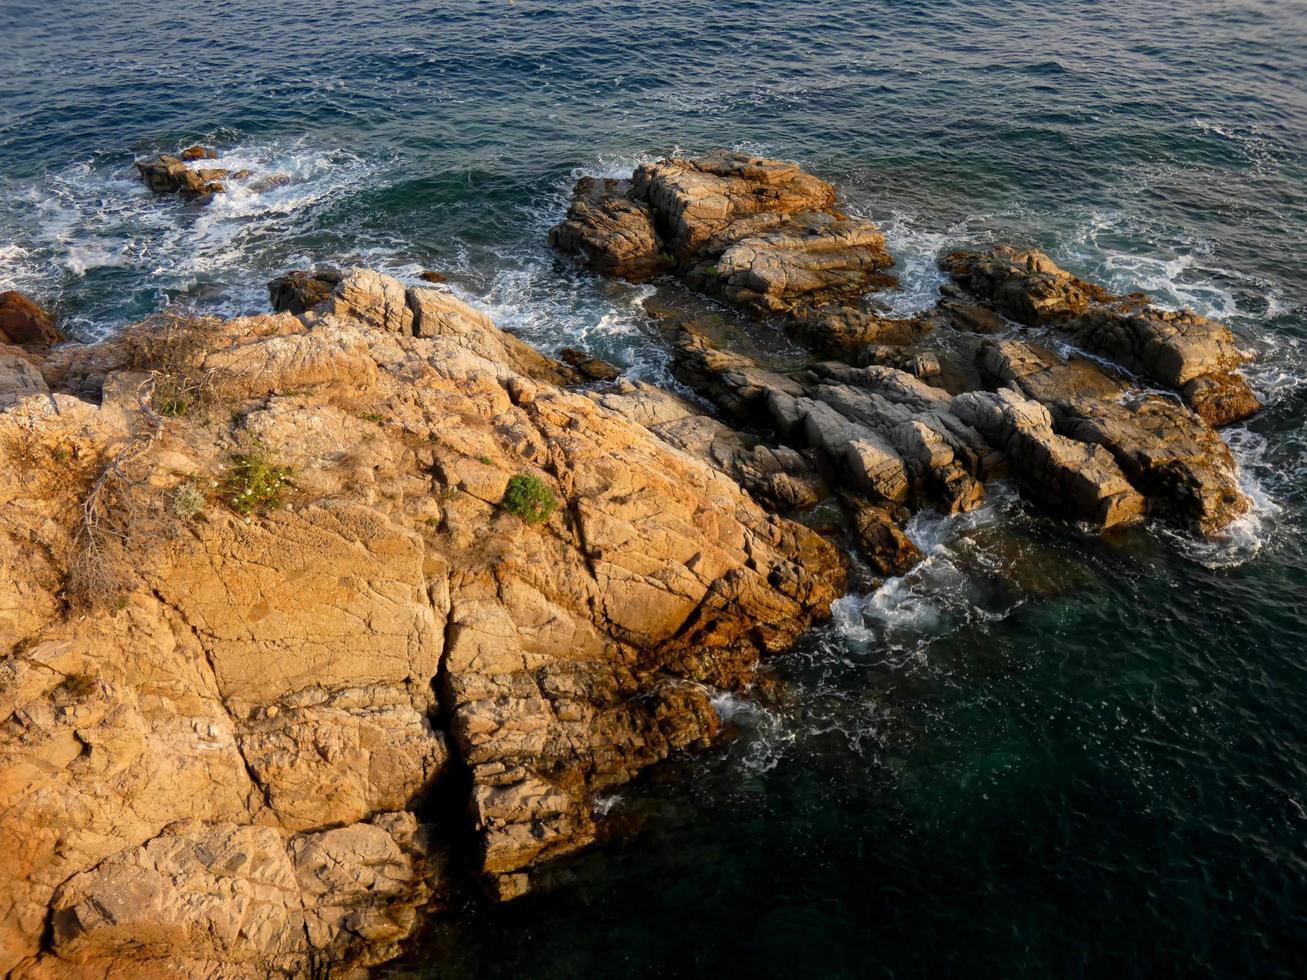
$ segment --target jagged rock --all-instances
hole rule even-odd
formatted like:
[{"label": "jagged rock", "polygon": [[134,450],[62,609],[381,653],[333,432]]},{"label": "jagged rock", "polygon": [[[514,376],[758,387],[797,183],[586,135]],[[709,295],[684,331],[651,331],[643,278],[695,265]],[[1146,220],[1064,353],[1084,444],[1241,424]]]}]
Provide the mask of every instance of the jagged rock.
[{"label": "jagged rock", "polygon": [[806,346],[825,356],[837,357],[852,364],[868,363],[866,349],[875,346],[902,346],[919,342],[933,329],[934,324],[924,318],[902,319],[887,319],[850,307],[829,306],[809,309],[787,320],[786,325],[792,335]]},{"label": "jagged rock", "polygon": [[1125,392],[1125,387],[1092,361],[1076,357],[1067,362],[1040,345],[1019,341],[986,341],[979,351],[980,370],[990,383],[997,385],[1012,385],[1028,397],[1045,404],[1061,399],[1116,399]]},{"label": "jagged rock", "polygon": [[950,413],[948,394],[895,369],[879,367],[857,369],[827,363],[818,368],[831,381],[813,389],[813,395],[843,415],[871,428],[890,443],[903,461],[913,497],[950,513],[972,511],[985,500],[982,480],[994,474],[999,465],[981,436]]},{"label": "jagged rock", "polygon": [[322,268],[311,271],[295,270],[270,281],[268,287],[271,306],[276,312],[287,312],[298,315],[314,309],[329,298],[343,276],[338,269]]},{"label": "jagged rock", "polygon": [[[287,282],[273,293],[306,312],[198,322],[166,345],[138,346],[132,331],[100,347],[57,347],[38,368],[46,385],[13,386],[0,418],[8,465],[0,471],[0,780],[6,788],[0,894],[0,970],[50,977],[70,972],[255,976],[383,959],[414,926],[413,908],[439,880],[418,859],[441,848],[402,841],[387,813],[433,796],[467,804],[467,825],[444,831],[444,842],[474,841],[465,858],[502,897],[523,892],[533,864],[584,845],[595,832],[594,797],[672,752],[704,744],[719,727],[706,687],[743,687],[759,654],[783,649],[842,592],[844,563],[817,533],[764,512],[722,469],[755,467],[760,486],[801,456],[714,434],[711,466],[589,398],[551,383],[562,370],[449,294],[353,271]],[[64,617],[64,591],[85,557],[78,524],[87,487],[107,459],[128,451],[123,506],[104,515],[114,526],[115,596]],[[153,367],[139,352],[161,347],[214,391],[204,411],[157,431],[137,402]],[[287,499],[246,516],[224,504],[234,448],[252,444],[291,473]],[[533,525],[500,506],[510,477],[528,472],[550,487],[561,506]],[[468,782],[444,778],[454,759]]]},{"label": "jagged rock", "polygon": [[597,271],[634,281],[645,281],[670,270],[670,263],[664,258],[663,248],[654,227],[648,203],[630,198],[630,181],[583,177],[575,185],[571,204],[564,221],[550,230],[549,244],[563,252],[580,256],[586,264]]},{"label": "jagged rock", "polygon": [[33,396],[48,396],[49,389],[38,366],[21,353],[0,348],[0,411]]},{"label": "jagged rock", "polygon": [[774,391],[797,398],[804,394],[803,386],[789,377],[761,368],[750,358],[719,349],[700,336],[687,330],[681,330],[676,337],[673,370],[678,380],[709,398],[735,419],[765,417],[769,410],[767,400]]},{"label": "jagged rock", "polygon": [[1188,407],[1211,426],[1217,427],[1245,420],[1261,410],[1262,404],[1243,378],[1236,373],[1202,375],[1187,382],[1181,390],[1181,396]]},{"label": "jagged rock", "polygon": [[181,151],[179,155],[180,159],[187,161],[205,160],[218,158],[217,152],[212,149],[199,145],[193,145]]},{"label": "jagged rock", "polygon": [[342,957],[372,959],[412,931],[417,907],[431,895],[431,885],[402,842],[417,830],[411,814],[396,814],[319,833],[288,837],[272,828],[225,824],[176,827],[132,850],[121,852],[61,885],[52,901],[53,948],[56,956],[91,973],[105,969],[124,956],[163,972],[178,955],[213,969],[225,964],[237,965],[245,976],[266,969],[306,974],[325,950]]},{"label": "jagged rock", "polygon": [[691,159],[671,158],[638,167],[632,177],[630,195],[635,200],[648,203],[662,239],[678,261],[687,261],[698,253],[702,245],[736,219],[763,213],[829,212],[836,198],[833,186],[805,172],[795,163],[764,159],[736,151],[717,150],[705,156]]},{"label": "jagged rock", "polygon": [[813,506],[829,494],[824,482],[802,455],[787,447],[771,447],[751,438],[700,412],[691,404],[669,392],[638,382],[622,380],[614,389],[591,395],[597,403],[643,425],[671,445],[707,463],[735,480],[763,505],[775,511],[798,510]]},{"label": "jagged rock", "polygon": [[1110,401],[1079,399],[1057,402],[1053,407],[1057,431],[1080,441],[1107,447],[1126,476],[1148,499],[1150,511],[1175,520],[1208,535],[1220,529],[1249,508],[1249,502],[1239,488],[1232,454],[1219,435],[1188,411],[1169,399],[1153,396],[1133,406]]},{"label": "jagged rock", "polygon": [[577,183],[566,220],[550,231],[551,244],[563,251],[579,254],[597,270],[641,281],[674,270],[694,288],[752,310],[771,313],[801,310],[811,305],[859,296],[875,285],[891,281],[879,271],[893,264],[874,223],[849,218],[834,209],[835,188],[789,163],[720,149],[702,158],[666,159],[637,168],[630,181],[584,178]]},{"label": "jagged rock", "polygon": [[1254,394],[1234,371],[1244,360],[1228,327],[1188,310],[1170,311],[1151,306],[1140,293],[1121,298],[1071,275],[1038,251],[1019,252],[1009,246],[998,246],[984,253],[958,253],[945,260],[945,266],[964,288],[993,304],[1001,313],[1029,326],[1050,326],[1067,333],[1080,348],[1112,360],[1131,371],[1177,390],[1214,425],[1245,418],[1260,407]]},{"label": "jagged rock", "polygon": [[599,381],[611,381],[621,376],[621,371],[607,362],[576,349],[568,347],[559,351],[559,358],[565,363],[574,368],[587,379]]},{"label": "jagged rock", "polygon": [[883,576],[895,576],[904,575],[923,558],[921,552],[896,523],[888,510],[854,498],[845,498],[845,504],[851,514],[853,528],[860,552],[869,565]]},{"label": "jagged rock", "polygon": [[208,198],[226,188],[220,181],[230,173],[224,168],[189,168],[182,160],[170,155],[162,155],[152,160],[137,160],[135,165],[143,180],[152,192],[160,194],[181,193],[189,197]]},{"label": "jagged rock", "polygon": [[998,384],[1011,384],[1027,396],[1051,408],[1057,433],[1108,448],[1131,483],[1147,497],[1150,511],[1189,525],[1204,534],[1214,533],[1248,508],[1248,502],[1238,487],[1233,459],[1227,446],[1212,429],[1192,413],[1166,398],[1149,397],[1135,404],[1119,402],[1126,389],[1092,362],[1080,358],[1067,362],[1038,345],[1014,341],[986,342],[981,354],[982,370]]},{"label": "jagged rock", "polygon": [[1101,446],[1079,442],[1054,433],[1052,417],[1047,408],[1009,388],[994,392],[970,392],[955,396],[951,402],[951,413],[980,432],[992,444],[1006,454],[1010,469],[1027,495],[1046,508],[1106,528],[1135,521],[1144,513],[1145,500],[1128,482],[1110,453]]},{"label": "jagged rock", "polygon": [[0,292],[0,344],[7,343],[33,349],[44,349],[65,339],[56,328],[51,314],[27,295],[15,290]]},{"label": "jagged rock", "polygon": [[436,284],[447,282],[447,276],[437,271],[431,270],[424,270],[418,274],[418,278],[429,283]]},{"label": "jagged rock", "polygon": [[957,252],[943,259],[944,268],[960,285],[973,294],[991,302],[1000,313],[1028,326],[1041,326],[1063,321],[1086,312],[1094,302],[1107,302],[1115,298],[1102,289],[1064,271],[1043,253],[1035,250],[1021,252],[1010,246],[998,245],[985,252]]},{"label": "jagged rock", "polygon": [[696,263],[685,274],[688,286],[765,314],[801,310],[808,305],[861,296],[875,283],[890,281],[878,274],[894,262],[885,250],[884,237],[874,224],[822,212],[803,212],[796,214],[760,214],[734,220],[700,246]]},{"label": "jagged rock", "polygon": [[527,344],[498,329],[487,315],[468,306],[446,289],[406,288],[396,280],[370,270],[321,268],[313,271],[293,271],[269,283],[269,294],[274,310],[354,319],[367,326],[387,332],[431,338],[444,336],[461,338],[463,349],[472,351],[510,371],[555,384],[570,384],[584,379],[585,375],[539,353]]}]

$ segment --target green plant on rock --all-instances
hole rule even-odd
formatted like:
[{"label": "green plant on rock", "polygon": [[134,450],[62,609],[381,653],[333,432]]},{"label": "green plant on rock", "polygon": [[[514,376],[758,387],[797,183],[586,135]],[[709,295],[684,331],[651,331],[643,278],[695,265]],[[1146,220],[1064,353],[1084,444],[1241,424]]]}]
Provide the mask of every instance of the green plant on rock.
[{"label": "green plant on rock", "polygon": [[271,511],[280,506],[289,488],[293,486],[291,469],[271,462],[260,447],[246,452],[233,454],[229,459],[229,465],[220,485],[222,497],[234,511],[244,516]]},{"label": "green plant on rock", "polygon": [[173,515],[183,521],[191,520],[203,511],[205,504],[204,494],[193,480],[187,480],[175,486],[170,495],[170,508]]},{"label": "green plant on rock", "polygon": [[504,509],[528,524],[538,524],[548,519],[557,507],[558,501],[550,487],[537,477],[530,474],[517,474],[509,480],[501,504]]}]

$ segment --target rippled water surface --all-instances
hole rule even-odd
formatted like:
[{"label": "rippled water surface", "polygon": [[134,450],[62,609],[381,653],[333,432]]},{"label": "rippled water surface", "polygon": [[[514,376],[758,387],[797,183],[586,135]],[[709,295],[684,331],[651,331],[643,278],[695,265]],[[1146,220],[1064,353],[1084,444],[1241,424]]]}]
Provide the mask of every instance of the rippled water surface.
[{"label": "rippled water surface", "polygon": [[[579,172],[627,173],[636,161],[723,145],[796,159],[839,185],[848,207],[885,227],[904,287],[887,301],[903,313],[933,302],[941,249],[996,238],[1040,246],[1076,272],[1226,319],[1261,360],[1249,373],[1269,409],[1228,433],[1256,511],[1220,542],[1146,529],[1107,542],[1031,514],[1001,491],[980,513],[951,521],[921,515],[910,530],[931,558],[908,576],[839,602],[833,623],[769,666],[765,697],[720,699],[729,737],[713,751],[663,767],[607,803],[614,840],[555,869],[539,894],[503,908],[469,905],[454,921],[433,927],[403,969],[436,977],[738,976],[1302,976],[1307,957],[1307,540],[1307,363],[1307,3],[1228,0],[809,2],[395,2],[0,2],[0,281],[46,298],[82,339],[101,337],[168,303],[227,313],[264,309],[264,280],[310,261],[360,261],[405,276],[438,269],[470,300],[545,348],[580,342],[642,377],[663,377],[664,354],[636,306],[645,291],[579,274],[543,242]],[[208,207],[149,195],[134,177],[132,159],[199,141],[218,147],[222,166],[255,171]]]}]

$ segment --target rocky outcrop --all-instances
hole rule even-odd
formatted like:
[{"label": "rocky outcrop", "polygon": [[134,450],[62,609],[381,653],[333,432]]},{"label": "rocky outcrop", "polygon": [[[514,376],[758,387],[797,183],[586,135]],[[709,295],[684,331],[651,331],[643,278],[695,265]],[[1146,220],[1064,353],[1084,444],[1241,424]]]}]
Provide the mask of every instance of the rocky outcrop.
[{"label": "rocky outcrop", "polygon": [[1027,492],[1070,517],[1106,528],[1137,521],[1145,511],[1144,498],[1130,484],[1109,452],[1100,447],[1056,434],[1048,409],[1007,387],[996,392],[969,392],[954,397],[950,405],[953,415],[980,432],[1007,457],[1009,469]]},{"label": "rocky outcrop", "polygon": [[630,181],[584,177],[576,183],[566,219],[550,231],[550,244],[561,251],[579,256],[590,267],[600,272],[634,281],[645,281],[668,271],[672,263],[664,254],[664,249],[656,231],[648,202],[630,197]]},{"label": "rocky outcrop", "polygon": [[[757,315],[778,316],[789,335],[827,361],[798,368],[774,366],[710,340],[700,316],[678,317],[672,303],[657,313],[672,337],[675,377],[713,403],[726,419],[809,455],[828,486],[901,522],[904,509],[972,510],[984,500],[984,481],[1006,471],[1045,508],[1103,528],[1129,523],[1147,512],[1206,533],[1217,532],[1247,508],[1228,451],[1210,428],[1255,412],[1257,399],[1235,370],[1244,359],[1227,327],[1188,311],[1172,312],[1150,306],[1143,295],[1116,296],[1061,269],[1042,253],[1003,246],[951,255],[942,262],[952,278],[935,307],[907,318],[888,318],[853,302],[880,284],[880,271],[893,263],[877,230],[835,211],[835,190],[792,164],[720,150],[701,158],[663,160],[637,168],[630,181],[582,181],[567,219],[550,239],[566,250],[583,250],[597,269],[663,251],[666,265],[693,288]],[[736,433],[694,411],[674,424],[663,422],[665,438],[730,474],[771,507],[793,507],[809,495],[758,480],[758,472],[795,476],[794,461],[770,457],[747,464]],[[1012,337],[1013,324],[1054,330],[1089,356],[1062,357],[1043,345]],[[1139,397],[1134,375],[1175,390],[1190,409]],[[578,222],[593,231],[584,250],[573,244]],[[617,234],[618,218],[640,232]]]},{"label": "rocky outcrop", "polygon": [[577,183],[566,219],[550,232],[551,245],[581,257],[591,268],[638,281],[674,271],[695,289],[760,313],[790,313],[823,303],[860,296],[874,284],[888,282],[882,271],[892,264],[880,231],[869,221],[851,219],[835,210],[835,188],[790,163],[721,149],[702,157],[665,159],[638,167],[629,181],[583,178]]},{"label": "rocky outcrop", "polygon": [[16,290],[0,291],[0,345],[9,344],[37,350],[46,348],[63,340],[63,336],[56,328],[53,316],[32,298]]},{"label": "rocky outcrop", "polygon": [[1180,392],[1188,405],[1214,426],[1244,419],[1261,407],[1235,369],[1246,360],[1228,327],[1188,310],[1170,311],[1150,306],[1140,294],[1119,298],[1066,272],[1039,251],[1020,252],[1008,246],[999,246],[983,253],[958,253],[946,259],[945,267],[965,289],[992,304],[1000,313],[1028,326],[1050,326],[1065,334],[1081,349],[1108,359],[1134,373]]},{"label": "rocky outcrop", "polygon": [[[26,365],[27,388],[12,385],[0,411],[0,441],[11,464],[0,475],[0,772],[5,850],[0,857],[0,968],[17,976],[306,974],[384,959],[413,928],[418,910],[456,887],[448,853],[502,898],[525,891],[535,864],[585,845],[596,834],[595,797],[673,752],[707,743],[718,729],[711,690],[747,684],[758,656],[785,647],[841,593],[845,566],[835,548],[813,531],[765,512],[729,473],[800,505],[822,491],[803,457],[710,425],[701,433],[660,407],[666,440],[602,400],[558,386],[577,377],[443,290],[412,288],[365,270],[292,275],[272,288],[282,312],[221,322],[146,324],[99,348],[61,347]],[[551,502],[542,519],[519,517],[504,501],[512,477],[530,477]],[[182,401],[156,402],[163,392],[191,392]]]},{"label": "rocky outcrop", "polygon": [[796,511],[814,506],[829,495],[825,482],[806,458],[789,447],[768,445],[746,435],[707,415],[684,399],[651,385],[624,380],[614,387],[591,395],[599,404],[644,426],[669,444],[705,462],[734,480],[770,509],[777,511]]},{"label": "rocky outcrop", "polygon": [[165,155],[151,161],[137,161],[136,166],[148,188],[156,194],[180,193],[187,197],[209,199],[213,194],[224,192],[226,188],[222,181],[230,172],[223,168],[189,168],[177,158]]},{"label": "rocky outcrop", "polygon": [[1077,440],[1106,447],[1129,480],[1148,498],[1149,511],[1205,534],[1217,531],[1248,510],[1250,504],[1240,488],[1232,454],[1219,435],[1192,413],[1169,399],[1151,396],[1134,403],[1083,399],[1059,400],[1052,407],[1057,431]]}]

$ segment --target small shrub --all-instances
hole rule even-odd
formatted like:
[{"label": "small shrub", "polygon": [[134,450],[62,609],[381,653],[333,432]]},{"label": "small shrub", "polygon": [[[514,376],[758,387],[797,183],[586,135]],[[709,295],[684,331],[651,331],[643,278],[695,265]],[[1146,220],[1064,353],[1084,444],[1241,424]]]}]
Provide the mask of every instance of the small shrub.
[{"label": "small shrub", "polygon": [[529,524],[536,524],[547,520],[557,507],[558,501],[552,490],[538,477],[528,474],[518,474],[509,479],[501,504],[505,510]]},{"label": "small shrub", "polygon": [[94,693],[98,687],[97,679],[93,675],[83,672],[76,672],[66,676],[58,687],[59,691],[76,700],[82,700]]},{"label": "small shrub", "polygon": [[661,256],[664,263],[669,266],[674,266],[676,262],[675,258],[670,251],[662,251]]},{"label": "small shrub", "polygon": [[229,458],[229,467],[220,485],[222,496],[231,508],[243,516],[270,511],[277,508],[282,502],[285,494],[292,485],[290,469],[270,462],[260,448],[246,452],[234,454]]},{"label": "small shrub", "polygon": [[719,270],[716,265],[712,265],[707,268],[706,273],[708,277],[714,279],[719,276]]},{"label": "small shrub", "polygon": [[202,394],[202,384],[175,374],[164,372],[156,372],[152,400],[152,406],[156,412],[166,417],[174,418],[186,415]]},{"label": "small shrub", "polygon": [[169,501],[170,510],[174,516],[183,521],[191,520],[203,511],[205,504],[205,497],[193,480],[186,480],[172,490]]},{"label": "small shrub", "polygon": [[478,457],[478,461],[483,465],[492,465],[492,459],[487,455],[482,455]]}]

